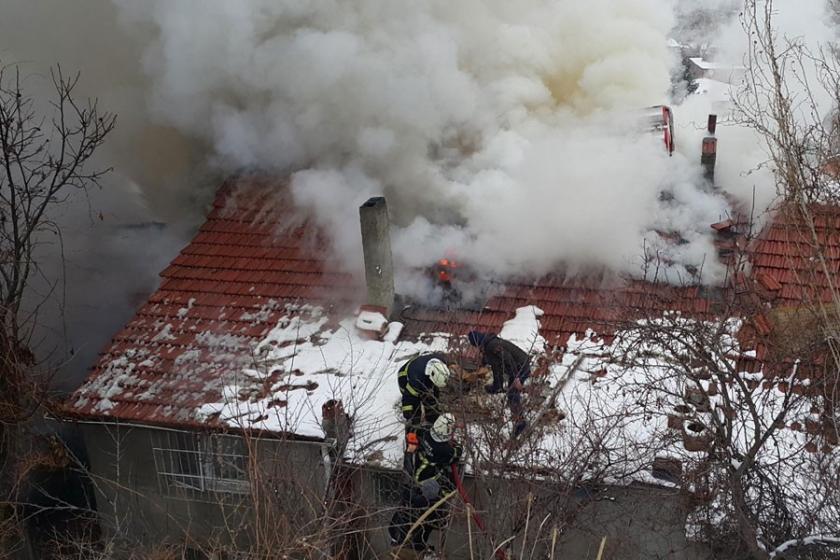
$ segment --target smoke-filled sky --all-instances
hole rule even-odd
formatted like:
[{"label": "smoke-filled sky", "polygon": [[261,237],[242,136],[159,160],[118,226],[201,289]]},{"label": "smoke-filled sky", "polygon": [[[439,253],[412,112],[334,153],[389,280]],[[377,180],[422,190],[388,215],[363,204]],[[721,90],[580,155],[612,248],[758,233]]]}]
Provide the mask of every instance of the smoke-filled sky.
[{"label": "smoke-filled sky", "polygon": [[[675,22],[668,3],[661,0],[529,1],[402,2],[363,0],[352,2],[118,2],[126,25],[156,28],[157,36],[146,48],[143,67],[153,81],[152,108],[158,118],[211,143],[221,164],[229,168],[256,167],[294,173],[292,187],[298,201],[313,208],[341,244],[338,252],[355,268],[361,250],[354,209],[371,194],[386,194],[396,222],[394,246],[398,263],[422,267],[457,247],[458,257],[496,276],[514,272],[544,273],[562,263],[575,267],[607,266],[622,272],[639,273],[643,245],[657,244],[656,230],[679,230],[689,242],[668,253],[677,264],[699,265],[712,251],[706,227],[726,213],[723,199],[697,190],[696,145],[669,159],[657,138],[628,125],[628,116],[641,108],[669,101],[671,69],[677,61],[665,41]],[[708,256],[706,275],[719,278],[720,267]],[[659,203],[662,189],[674,189],[677,201]]]},{"label": "smoke-filled sky", "polygon": [[[700,139],[710,103],[700,95],[675,108],[677,152],[668,158],[659,136],[643,133],[634,118],[639,108],[668,102],[679,55],[666,45],[675,28],[692,40],[717,42],[723,56],[739,63],[745,43],[731,0],[518,0],[405,1],[195,0],[4,0],[0,20],[0,59],[23,64],[37,93],[45,87],[44,71],[56,61],[82,72],[82,93],[100,96],[101,104],[120,113],[118,129],[99,161],[116,167],[103,192],[63,212],[69,228],[66,313],[71,346],[89,352],[74,362],[81,372],[142,296],[154,287],[154,276],[188,238],[189,229],[199,220],[220,176],[245,169],[291,174],[293,193],[333,233],[337,253],[355,270],[362,264],[356,207],[370,195],[386,194],[395,224],[393,247],[405,290],[419,290],[406,272],[451,252],[489,275],[541,274],[560,265],[574,271],[605,267],[620,273],[640,274],[644,249],[664,252],[671,281],[685,280],[685,265],[703,265],[703,280],[716,282],[724,271],[715,258],[708,227],[729,210],[722,197],[703,190],[698,166]],[[756,188],[760,206],[769,202],[774,192],[768,173],[746,173],[766,157],[750,131],[721,128],[718,182],[747,202]],[[829,38],[821,2],[777,1],[781,24]],[[688,242],[675,246],[662,243],[655,231],[678,232]],[[105,220],[89,219],[102,211]]]}]

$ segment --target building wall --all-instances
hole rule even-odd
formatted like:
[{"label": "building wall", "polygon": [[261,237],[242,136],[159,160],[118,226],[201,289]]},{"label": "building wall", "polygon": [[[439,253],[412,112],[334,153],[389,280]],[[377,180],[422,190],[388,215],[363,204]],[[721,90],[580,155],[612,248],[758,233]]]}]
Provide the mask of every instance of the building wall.
[{"label": "building wall", "polygon": [[688,60],[688,73],[690,78],[694,80],[704,78],[710,78],[710,72],[696,64],[694,61]]},{"label": "building wall", "polygon": [[[184,434],[199,440],[206,450],[212,435],[184,432],[171,432],[153,428],[86,424],[81,426],[90,459],[99,516],[107,538],[130,537],[130,542],[138,541],[151,548],[164,543],[180,544],[193,542],[196,548],[236,545],[238,549],[246,549],[257,533],[261,539],[281,539],[285,536],[279,527],[294,529],[319,515],[326,483],[321,458],[321,445],[301,442],[237,439],[248,457],[253,457],[259,466],[257,479],[246,482],[245,487],[211,488],[209,484],[204,491],[173,485],[171,479],[159,474],[161,442],[167,442],[167,434]],[[255,511],[254,503],[265,504]]]},{"label": "building wall", "polygon": [[[603,559],[668,559],[703,560],[713,557],[705,548],[689,543],[685,537],[685,509],[683,499],[677,490],[648,486],[563,489],[554,484],[539,481],[486,479],[479,481],[467,476],[465,483],[467,492],[491,534],[500,536],[494,541],[481,531],[471,518],[468,526],[465,507],[457,493],[452,499],[450,525],[446,532],[433,532],[429,542],[438,550],[444,550],[448,559],[490,558],[495,546],[510,535],[519,535],[509,543],[509,557],[517,557],[524,551],[524,558],[548,558],[556,526],[555,558],[595,559],[602,538],[606,537]],[[377,558],[391,558],[386,528],[394,511],[399,506],[398,495],[402,474],[370,469],[357,474],[358,495],[375,514],[370,520],[368,541]]]},{"label": "building wall", "polygon": [[[97,491],[97,506],[107,535],[127,535],[150,546],[164,542],[205,544],[211,542],[238,543],[237,550],[248,550],[248,544],[258,537],[263,544],[275,538],[273,549],[324,526],[321,507],[327,485],[320,444],[288,441],[248,440],[244,445],[260,467],[248,493],[196,492],[169,488],[158,472],[155,456],[162,430],[139,427],[120,427],[88,424],[83,426]],[[546,557],[554,539],[555,558],[595,558],[602,538],[606,537],[604,560],[664,558],[698,560],[712,557],[703,550],[688,543],[684,535],[685,511],[678,491],[644,486],[563,489],[541,481],[487,479],[478,481],[468,477],[465,485],[480,515],[489,523],[488,534],[503,536],[519,535],[508,544],[515,554],[525,550],[525,557]],[[340,497],[356,503],[341,510],[354,520],[346,532],[355,538],[346,544],[352,558],[391,558],[387,528],[399,502],[403,474],[370,467],[346,469],[346,486],[338,491]],[[452,500],[449,530],[433,533],[430,542],[450,559],[489,558],[495,543],[470,520],[458,494]],[[254,510],[253,503],[273,503],[275,511]],[[305,532],[294,532],[306,525]]]}]

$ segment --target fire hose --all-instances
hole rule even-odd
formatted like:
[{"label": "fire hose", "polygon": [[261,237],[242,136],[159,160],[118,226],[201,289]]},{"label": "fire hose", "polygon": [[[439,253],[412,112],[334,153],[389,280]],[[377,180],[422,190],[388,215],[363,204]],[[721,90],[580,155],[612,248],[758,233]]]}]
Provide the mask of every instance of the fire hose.
[{"label": "fire hose", "polygon": [[[456,464],[452,464],[451,469],[457,490],[462,500],[469,509],[476,524],[483,533],[489,537],[485,523],[471,501],[462,482],[459,470]],[[497,560],[506,560],[506,553],[500,548],[496,548],[494,552]]]}]

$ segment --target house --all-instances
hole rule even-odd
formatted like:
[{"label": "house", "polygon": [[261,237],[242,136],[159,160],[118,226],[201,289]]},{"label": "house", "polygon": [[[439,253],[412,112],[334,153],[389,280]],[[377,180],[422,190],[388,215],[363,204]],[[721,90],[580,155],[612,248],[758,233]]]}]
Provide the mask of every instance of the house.
[{"label": "house", "polygon": [[[283,183],[259,177],[238,177],[222,185],[205,225],[162,273],[161,285],[104,351],[85,383],[69,398],[62,411],[66,420],[79,425],[87,445],[103,528],[114,539],[126,536],[145,544],[185,545],[206,554],[246,555],[260,545],[291,552],[326,544],[347,557],[370,558],[387,553],[384,527],[399,498],[402,427],[394,405],[399,397],[392,372],[409,356],[432,349],[454,352],[466,363],[475,358],[461,343],[468,330],[500,331],[541,358],[532,383],[539,388],[530,451],[508,445],[503,402],[471,394],[454,396],[454,408],[467,422],[466,433],[473,445],[466,485],[479,511],[506,511],[495,528],[499,534],[522,535],[513,546],[555,547],[567,557],[584,557],[608,534],[608,551],[620,550],[624,559],[662,554],[695,559],[709,554],[685,539],[685,493],[679,489],[679,455],[703,452],[709,441],[685,428],[687,417],[674,426],[672,402],[641,403],[609,356],[632,341],[636,330],[665,321],[677,325],[714,323],[722,313],[727,321],[734,302],[748,318],[725,331],[733,363],[776,393],[771,366],[790,369],[783,356],[776,362],[765,340],[770,322],[767,310],[826,295],[807,292],[817,277],[794,214],[781,210],[762,235],[746,248],[743,224],[731,219],[714,225],[719,253],[739,271],[728,287],[670,286],[601,276],[581,278],[558,274],[497,284],[481,306],[395,304],[388,262],[367,263],[377,276],[367,281],[341,269],[329,251],[329,238],[295,205]],[[488,545],[462,514],[436,541],[453,558],[468,557],[467,534]],[[387,228],[367,227],[365,257],[388,260]],[[599,454],[612,445],[636,451],[618,466],[602,464]],[[840,237],[825,229],[834,274]],[[392,311],[358,314],[359,305],[373,302]],[[577,483],[558,485],[551,475],[561,470]],[[568,520],[547,522],[562,502]],[[735,265],[743,253],[752,258],[752,270]],[[824,220],[840,220],[840,209],[825,209]],[[828,434],[808,436],[830,444]]]},{"label": "house", "polygon": [[690,57],[687,59],[688,73],[690,78],[694,80],[705,78],[727,83],[737,83],[742,80],[747,69],[742,66],[715,62],[707,60],[701,57]]}]

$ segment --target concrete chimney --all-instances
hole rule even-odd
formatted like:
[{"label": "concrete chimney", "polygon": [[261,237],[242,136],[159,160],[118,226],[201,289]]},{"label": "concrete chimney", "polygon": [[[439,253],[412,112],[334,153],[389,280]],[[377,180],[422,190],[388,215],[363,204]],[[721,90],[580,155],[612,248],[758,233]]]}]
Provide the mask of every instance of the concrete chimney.
[{"label": "concrete chimney", "polygon": [[390,222],[385,197],[373,197],[361,205],[359,209],[365,268],[365,272],[368,296],[368,304],[384,308],[386,318],[390,316],[394,303],[394,274],[390,238]]},{"label": "concrete chimney", "polygon": [[714,186],[714,173],[716,160],[717,144],[717,140],[715,136],[716,126],[716,115],[708,115],[707,136],[703,138],[702,144],[701,161],[701,165],[703,168],[704,176],[711,186]]}]

